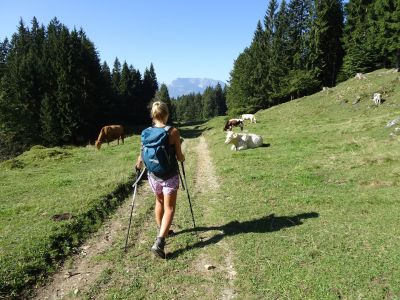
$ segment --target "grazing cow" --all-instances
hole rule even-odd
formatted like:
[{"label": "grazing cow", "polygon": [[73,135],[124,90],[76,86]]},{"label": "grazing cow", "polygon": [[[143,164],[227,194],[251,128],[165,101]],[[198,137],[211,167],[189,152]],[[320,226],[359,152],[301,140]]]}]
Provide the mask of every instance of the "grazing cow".
[{"label": "grazing cow", "polygon": [[117,143],[119,144],[119,139],[121,139],[123,144],[124,142],[124,130],[123,126],[119,125],[107,125],[109,126],[104,126],[101,130],[97,140],[95,143],[96,148],[99,149],[101,148],[101,144],[105,142],[109,143],[108,144],[112,141],[117,139]]},{"label": "grazing cow", "polygon": [[225,139],[225,144],[227,144],[231,143],[232,145],[231,150],[237,151],[246,149],[259,147],[263,145],[263,140],[261,136],[254,134],[243,134],[235,133],[232,131],[228,131],[227,134],[226,141]]},{"label": "grazing cow", "polygon": [[243,120],[250,120],[252,124],[253,123],[256,123],[256,119],[254,114],[244,114],[241,116]]},{"label": "grazing cow", "polygon": [[374,93],[373,98],[374,104],[377,105],[377,106],[381,104],[382,97],[380,96],[383,96],[379,93]]},{"label": "grazing cow", "polygon": [[234,126],[239,126],[242,132],[243,130],[243,120],[241,119],[231,119],[226,122],[226,123],[223,130],[226,131],[231,131]]}]

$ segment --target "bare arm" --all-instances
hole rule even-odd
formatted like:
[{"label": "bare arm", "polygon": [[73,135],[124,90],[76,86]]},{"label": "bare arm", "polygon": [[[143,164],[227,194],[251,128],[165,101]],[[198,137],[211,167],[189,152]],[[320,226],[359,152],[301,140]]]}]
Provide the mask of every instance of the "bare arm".
[{"label": "bare arm", "polygon": [[183,162],[185,159],[185,157],[183,153],[182,152],[181,146],[180,135],[179,131],[175,128],[173,128],[170,135],[171,137],[171,144],[174,144],[175,152],[176,156],[178,161]]},{"label": "bare arm", "polygon": [[137,169],[141,169],[143,166],[142,157],[141,159],[141,154],[139,154],[139,155],[136,162],[135,167]]}]

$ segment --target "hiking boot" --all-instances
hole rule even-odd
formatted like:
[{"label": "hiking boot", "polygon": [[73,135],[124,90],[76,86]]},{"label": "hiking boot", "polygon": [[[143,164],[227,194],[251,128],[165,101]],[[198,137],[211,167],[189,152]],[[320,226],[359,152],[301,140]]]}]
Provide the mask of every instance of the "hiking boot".
[{"label": "hiking boot", "polygon": [[167,258],[166,257],[164,250],[165,242],[165,238],[161,237],[158,237],[152,247],[151,246],[151,251],[157,256],[163,259]]}]

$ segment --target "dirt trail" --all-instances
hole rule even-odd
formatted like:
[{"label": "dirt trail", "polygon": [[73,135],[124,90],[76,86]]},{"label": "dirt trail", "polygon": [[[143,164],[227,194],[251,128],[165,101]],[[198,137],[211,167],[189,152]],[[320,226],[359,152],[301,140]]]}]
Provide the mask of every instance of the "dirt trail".
[{"label": "dirt trail", "polygon": [[[50,299],[48,300],[58,299],[79,298],[78,293],[80,294],[84,291],[87,291],[90,287],[98,278],[103,271],[110,267],[110,263],[103,260],[95,260],[94,258],[110,248],[120,236],[126,234],[127,226],[130,219],[126,212],[130,212],[131,198],[129,198],[121,205],[110,219],[104,223],[100,230],[89,239],[80,247],[77,249],[77,253],[63,265],[61,269],[54,274],[49,282],[45,286],[39,287],[36,291],[36,296],[32,299],[39,300]],[[144,183],[139,190],[138,194],[151,192]],[[132,214],[135,215],[136,203]],[[135,197],[141,197],[138,195]]]},{"label": "dirt trail", "polygon": [[[196,149],[198,157],[198,162],[196,170],[195,185],[195,193],[214,194],[219,188],[219,183],[211,158],[206,141],[204,136],[200,136],[198,145]],[[236,274],[233,264],[233,255],[226,242],[222,240],[217,243],[222,248],[222,252],[225,258],[224,272],[228,283],[223,289],[220,299],[231,299],[235,298],[234,281]],[[202,257],[201,262],[207,261],[207,257]],[[209,201],[213,201],[213,199],[209,199]],[[200,265],[198,268],[204,267]]]},{"label": "dirt trail", "polygon": [[200,136],[198,145],[196,150],[198,157],[198,164],[196,170],[196,180],[195,184],[196,192],[214,192],[219,189],[219,185],[215,170],[213,165],[211,159],[207,144],[204,136]]},{"label": "dirt trail", "polygon": [[[105,251],[114,245],[116,241],[121,242],[121,236],[125,236],[129,220],[127,213],[130,209],[131,202],[131,198],[126,200],[108,221],[106,221],[99,231],[95,234],[78,249],[76,254],[72,257],[51,277],[46,285],[37,289],[35,299],[39,300],[47,299],[51,300],[56,299],[76,299],[87,292],[96,282],[104,271],[112,267],[107,259],[103,260],[96,259],[102,255]],[[198,156],[194,182],[194,194],[202,194],[211,202],[218,198],[216,194],[219,188],[218,180],[204,136],[200,136],[197,141],[193,140],[189,144],[194,145],[198,141],[197,146],[193,150]],[[226,243],[222,240],[216,245],[222,250],[218,252],[223,264],[217,267],[226,280],[218,299],[233,299],[236,295],[234,288],[234,282],[236,273],[233,264],[233,254]],[[211,276],[212,273],[204,270],[204,264],[211,261],[216,261],[217,258],[209,255],[206,250],[196,260],[195,267],[200,276]],[[151,193],[148,184],[142,184],[137,196],[143,195]],[[211,210],[210,205],[206,203],[204,208],[205,212]],[[134,212],[139,209],[137,204],[135,204]],[[183,151],[185,151],[186,143],[183,143]],[[210,232],[206,234],[214,234]]]}]

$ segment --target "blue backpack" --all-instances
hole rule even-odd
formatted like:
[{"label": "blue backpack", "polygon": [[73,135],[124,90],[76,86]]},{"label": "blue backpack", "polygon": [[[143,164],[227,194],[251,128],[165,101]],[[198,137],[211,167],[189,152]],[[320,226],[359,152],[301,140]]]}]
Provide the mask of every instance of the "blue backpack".
[{"label": "blue backpack", "polygon": [[177,162],[174,154],[169,143],[169,136],[168,132],[171,126],[167,126],[163,128],[154,127],[150,127],[142,131],[141,137],[142,149],[142,159],[148,171],[158,177],[162,178],[176,170]]}]

